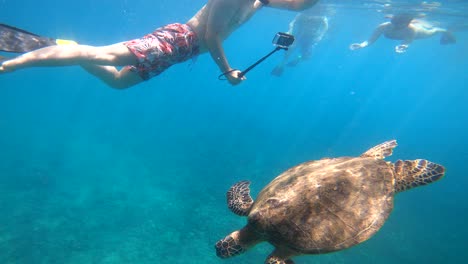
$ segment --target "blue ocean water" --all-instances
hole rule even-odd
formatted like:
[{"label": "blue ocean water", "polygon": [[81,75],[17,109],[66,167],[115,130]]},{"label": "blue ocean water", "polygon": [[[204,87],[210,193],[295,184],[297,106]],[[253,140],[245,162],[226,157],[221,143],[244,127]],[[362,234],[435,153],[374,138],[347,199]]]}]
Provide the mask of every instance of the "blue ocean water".
[{"label": "blue ocean water", "polygon": [[[399,144],[390,160],[424,158],[444,165],[447,170],[445,178],[436,183],[399,194],[395,200],[395,209],[382,229],[371,239],[355,247],[336,253],[295,258],[296,263],[464,263],[468,257],[468,196],[466,192],[468,163],[468,73],[468,17],[466,0],[431,2],[430,9],[421,1],[321,1],[334,9],[327,35],[314,49],[311,59],[293,68],[287,67],[281,79],[269,74],[283,55],[275,54],[248,74],[245,82],[235,87],[217,79],[219,72],[209,55],[201,55],[196,60],[174,66],[159,76],[128,90],[119,91],[110,89],[78,67],[27,69],[0,76],[0,263],[262,263],[273,247],[264,243],[235,258],[222,260],[217,257],[213,246],[216,241],[245,224],[245,219],[234,215],[226,208],[225,193],[234,182],[246,179],[251,181],[254,198],[264,185],[284,170],[303,161],[336,156],[355,156],[378,143],[395,138]],[[187,21],[205,2],[201,0],[159,1],[138,0],[68,1],[1,0],[0,5],[1,21],[42,35],[74,40],[91,45],[104,45],[139,37],[164,24]],[[441,46],[437,37],[415,41],[405,54],[395,54],[394,47],[398,42],[382,38],[366,49],[350,52],[348,44],[364,41],[392,6],[398,9],[419,9],[445,27],[453,27],[458,42],[454,45]],[[264,8],[227,40],[224,46],[232,67],[243,69],[271,50],[271,39],[276,32],[285,31],[296,13]]]}]

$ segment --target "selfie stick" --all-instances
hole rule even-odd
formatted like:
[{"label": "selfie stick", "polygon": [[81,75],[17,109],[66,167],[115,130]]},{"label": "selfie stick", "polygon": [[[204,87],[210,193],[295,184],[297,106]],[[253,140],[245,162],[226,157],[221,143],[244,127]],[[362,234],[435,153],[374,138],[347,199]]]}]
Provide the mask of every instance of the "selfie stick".
[{"label": "selfie stick", "polygon": [[[278,32],[273,40],[273,44],[277,47],[276,48],[265,56],[260,59],[245,70],[239,73],[237,77],[242,78],[251,70],[263,61],[274,53],[282,49],[287,50],[290,45],[294,42],[294,36],[286,33]],[[224,77],[228,74],[236,70],[233,69],[231,70],[223,73],[218,76],[218,79],[223,80],[227,80]]]},{"label": "selfie stick", "polygon": [[251,70],[263,61],[274,53],[282,49],[288,50],[287,49],[287,48],[277,46],[275,49],[265,56],[260,59],[256,62],[250,66],[245,70],[241,72],[238,76],[240,78],[241,78]]}]

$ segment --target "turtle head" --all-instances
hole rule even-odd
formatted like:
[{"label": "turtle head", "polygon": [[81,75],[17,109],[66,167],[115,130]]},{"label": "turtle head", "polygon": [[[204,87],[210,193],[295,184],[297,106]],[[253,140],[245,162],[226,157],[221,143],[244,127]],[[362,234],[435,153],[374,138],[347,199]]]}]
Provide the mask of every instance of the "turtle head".
[{"label": "turtle head", "polygon": [[444,176],[445,172],[445,168],[441,165],[422,159],[415,160],[404,160],[406,161],[398,160],[394,165],[394,170],[396,177],[395,192],[399,192],[434,182],[440,179]]}]

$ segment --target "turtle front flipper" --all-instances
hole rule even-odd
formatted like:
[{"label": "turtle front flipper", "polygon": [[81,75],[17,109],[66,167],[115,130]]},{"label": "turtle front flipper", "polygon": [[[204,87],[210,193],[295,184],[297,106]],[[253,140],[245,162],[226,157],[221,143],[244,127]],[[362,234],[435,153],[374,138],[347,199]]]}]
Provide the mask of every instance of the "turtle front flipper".
[{"label": "turtle front flipper", "polygon": [[216,254],[218,257],[222,258],[226,258],[238,255],[246,251],[246,250],[241,244],[239,241],[239,231],[236,231],[231,234],[220,240],[215,244]]},{"label": "turtle front flipper", "polygon": [[217,256],[221,258],[227,258],[235,256],[245,252],[249,248],[262,241],[263,241],[263,237],[259,236],[258,233],[252,230],[248,225],[240,230],[235,231],[230,234],[216,243],[215,246]]},{"label": "turtle front flipper", "polygon": [[395,192],[399,192],[410,189],[414,187],[425,185],[429,184],[442,178],[445,172],[445,168],[441,165],[422,159],[415,160],[404,160],[406,161],[398,160],[394,165],[394,169],[396,177]]},{"label": "turtle front flipper", "polygon": [[250,211],[251,207],[252,207],[253,201],[250,195],[250,191],[249,187],[250,183],[249,181],[240,181],[234,185],[228,190],[227,194],[227,198],[228,208],[233,212],[238,215],[243,216],[247,216]]},{"label": "turtle front flipper", "polygon": [[397,145],[397,144],[396,140],[390,140],[373,147],[361,155],[361,157],[366,157],[378,159],[384,159],[384,158],[392,155],[393,150]]}]

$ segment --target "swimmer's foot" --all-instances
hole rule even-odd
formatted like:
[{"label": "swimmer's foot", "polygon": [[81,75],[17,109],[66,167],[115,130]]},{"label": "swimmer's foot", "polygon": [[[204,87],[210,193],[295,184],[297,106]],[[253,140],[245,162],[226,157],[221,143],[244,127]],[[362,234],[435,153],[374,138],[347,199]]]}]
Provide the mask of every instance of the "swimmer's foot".
[{"label": "swimmer's foot", "polygon": [[4,72],[3,63],[3,62],[7,60],[8,59],[2,56],[0,56],[0,73]]},{"label": "swimmer's foot", "polygon": [[7,61],[12,58],[8,58],[6,57],[0,56],[0,74],[3,73],[10,72],[14,70],[8,67],[6,61]]},{"label": "swimmer's foot", "polygon": [[283,74],[284,68],[282,66],[278,66],[276,67],[272,70],[271,74],[279,77],[280,76]]},{"label": "swimmer's foot", "polygon": [[287,66],[292,67],[293,67],[297,66],[302,59],[302,57],[298,57],[296,58],[288,63],[287,62]]},{"label": "swimmer's foot", "polygon": [[443,45],[452,44],[456,43],[456,37],[450,32],[448,31],[443,33],[440,39],[440,44]]}]

